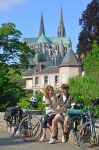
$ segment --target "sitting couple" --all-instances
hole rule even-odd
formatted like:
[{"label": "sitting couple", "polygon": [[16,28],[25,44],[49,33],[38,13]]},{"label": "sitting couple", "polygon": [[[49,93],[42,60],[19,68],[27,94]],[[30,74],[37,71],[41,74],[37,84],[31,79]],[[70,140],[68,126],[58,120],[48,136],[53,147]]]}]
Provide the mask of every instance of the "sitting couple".
[{"label": "sitting couple", "polygon": [[45,95],[43,97],[43,102],[45,106],[46,114],[44,118],[43,127],[43,132],[42,136],[40,140],[40,142],[44,142],[46,139],[46,133],[47,123],[49,124],[51,131],[51,137],[49,143],[52,144],[56,143],[57,139],[58,129],[58,122],[64,123],[63,124],[63,129],[62,142],[66,142],[68,139],[68,132],[69,128],[68,123],[69,117],[66,113],[66,108],[73,108],[74,104],[74,100],[72,96],[68,93],[69,87],[67,84],[62,84],[61,89],[61,93],[58,95],[55,94],[54,91],[53,87],[50,85],[47,86],[45,90]]}]

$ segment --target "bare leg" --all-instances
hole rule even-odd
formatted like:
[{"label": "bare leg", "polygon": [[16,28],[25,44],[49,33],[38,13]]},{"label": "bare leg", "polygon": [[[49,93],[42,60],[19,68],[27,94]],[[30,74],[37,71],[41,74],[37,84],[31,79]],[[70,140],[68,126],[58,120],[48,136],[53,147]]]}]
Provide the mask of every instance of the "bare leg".
[{"label": "bare leg", "polygon": [[64,121],[64,133],[67,133],[69,129],[68,122],[69,117],[67,116],[65,116]]},{"label": "bare leg", "polygon": [[46,137],[46,128],[43,128],[43,133],[42,135],[45,139]]},{"label": "bare leg", "polygon": [[46,128],[43,128],[43,132],[41,137],[39,141],[42,142],[44,142],[46,139]]},{"label": "bare leg", "polygon": [[58,130],[58,122],[60,122],[60,115],[56,115],[52,121],[52,135],[53,137],[57,136]]}]

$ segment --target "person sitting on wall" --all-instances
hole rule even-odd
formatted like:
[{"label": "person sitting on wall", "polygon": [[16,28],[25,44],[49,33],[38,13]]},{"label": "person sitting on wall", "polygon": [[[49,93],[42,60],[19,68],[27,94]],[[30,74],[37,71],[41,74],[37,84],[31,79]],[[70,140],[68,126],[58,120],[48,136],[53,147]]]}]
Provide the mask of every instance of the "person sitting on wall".
[{"label": "person sitting on wall", "polygon": [[46,113],[44,117],[43,128],[43,132],[40,140],[38,141],[43,142],[46,140],[46,134],[47,122],[49,125],[51,130],[52,122],[52,121],[56,114],[54,108],[55,110],[55,94],[52,86],[50,85],[48,85],[45,90],[45,95],[43,97],[43,102],[45,106]]},{"label": "person sitting on wall", "polygon": [[57,106],[56,111],[59,113],[53,118],[52,123],[52,139],[48,142],[51,144],[55,144],[57,140],[57,132],[58,126],[57,128],[58,122],[63,122],[63,131],[62,142],[64,142],[68,141],[68,134],[69,128],[68,123],[69,117],[66,113],[66,109],[69,108],[73,108],[74,106],[74,99],[72,95],[70,93],[69,95],[68,89],[69,91],[69,86],[66,84],[62,84],[61,87],[61,92],[57,97]]}]

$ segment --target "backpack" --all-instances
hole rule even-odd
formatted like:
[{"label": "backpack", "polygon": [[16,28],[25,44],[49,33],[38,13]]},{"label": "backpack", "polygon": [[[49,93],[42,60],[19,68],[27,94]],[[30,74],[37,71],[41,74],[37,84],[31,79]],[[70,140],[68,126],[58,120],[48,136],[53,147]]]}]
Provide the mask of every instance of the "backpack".
[{"label": "backpack", "polygon": [[7,108],[4,115],[4,120],[8,122],[10,122],[12,118],[12,117],[16,115],[18,111],[18,108],[14,106],[10,107],[7,107]]}]

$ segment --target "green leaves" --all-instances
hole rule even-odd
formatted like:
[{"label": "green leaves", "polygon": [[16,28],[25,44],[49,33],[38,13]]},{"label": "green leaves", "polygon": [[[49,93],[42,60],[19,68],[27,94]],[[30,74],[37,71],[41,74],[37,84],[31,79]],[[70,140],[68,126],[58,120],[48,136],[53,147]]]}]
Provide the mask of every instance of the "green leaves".
[{"label": "green leaves", "polygon": [[28,45],[25,43],[20,41],[20,40],[22,33],[17,29],[13,23],[4,23],[0,28],[0,104],[2,109],[8,105],[10,105],[14,102],[17,102],[19,99],[21,92],[22,88],[20,83],[19,81],[21,78],[21,70],[20,68],[28,68],[29,64],[29,56],[34,57],[34,51],[30,49]]},{"label": "green leaves", "polygon": [[99,5],[97,1],[93,0],[92,1],[91,3],[87,5],[87,7],[85,11],[83,11],[81,19],[79,20],[80,26],[81,24],[82,29],[79,35],[78,40],[79,41],[77,47],[77,52],[79,55],[80,56],[81,54],[85,54],[85,55],[89,52],[91,51],[93,41],[96,39],[99,45]]},{"label": "green leaves", "polygon": [[[95,40],[92,46],[91,52],[87,53],[87,54],[84,59],[84,66],[85,76],[83,77],[78,77],[74,78],[69,81],[70,88],[70,92],[72,93],[75,98],[75,99],[79,104],[79,102],[83,102],[85,106],[86,109],[91,102],[90,100],[93,98],[99,98],[99,46]],[[94,108],[94,110],[93,110],[95,115],[97,116],[95,117],[99,117],[99,106],[96,107],[98,108]]]},{"label": "green leaves", "polygon": [[8,64],[16,64],[14,63],[18,64],[19,62],[23,65],[27,67],[28,67],[29,63],[29,56],[34,57],[34,51],[30,49],[28,45],[25,43],[20,41],[20,40],[22,33],[18,30],[16,29],[14,24],[12,23],[4,23],[0,28],[0,52],[1,50],[0,55],[0,63],[6,64],[10,65]]},{"label": "green leaves", "polygon": [[84,60],[84,68],[86,75],[90,76],[92,79],[99,83],[99,46],[95,40],[92,46],[92,51],[89,53],[87,55]]},{"label": "green leaves", "polygon": [[[84,109],[88,109],[88,107],[91,103],[91,99],[94,98],[98,98],[99,96],[99,84],[98,84],[93,80],[87,76],[83,76],[85,77],[78,77],[74,78],[69,81],[70,91],[71,94],[73,95],[76,102],[79,103],[81,102],[84,103]],[[98,108],[94,108],[94,113],[98,118],[99,116],[99,105]]]}]

